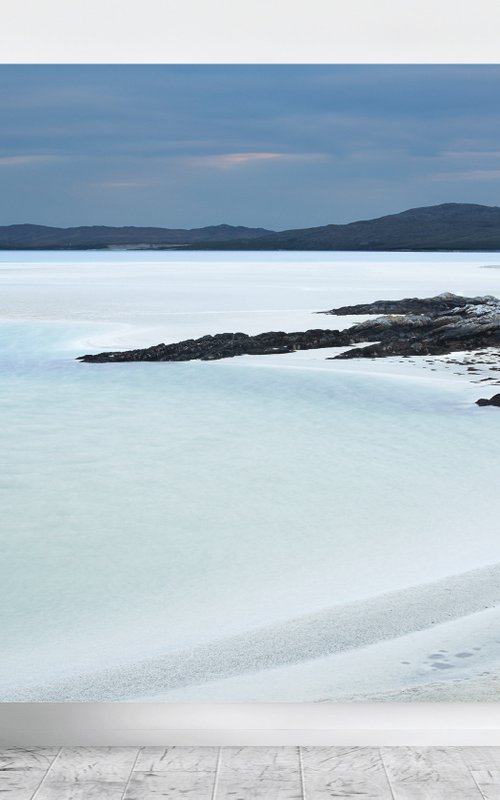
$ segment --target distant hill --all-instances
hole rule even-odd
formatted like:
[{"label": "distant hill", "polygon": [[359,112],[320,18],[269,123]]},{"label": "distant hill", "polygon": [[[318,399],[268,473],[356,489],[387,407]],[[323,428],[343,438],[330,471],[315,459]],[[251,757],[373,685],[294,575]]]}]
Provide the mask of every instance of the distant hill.
[{"label": "distant hill", "polygon": [[202,242],[208,245],[215,242],[230,242],[235,239],[248,241],[255,237],[269,235],[272,231],[262,228],[249,228],[241,226],[219,225],[190,230],[146,227],[122,227],[88,226],[69,228],[59,228],[28,224],[0,226],[0,249],[97,249],[117,247],[146,248],[177,246]]},{"label": "distant hill", "polygon": [[[428,251],[443,250],[500,250],[500,208],[480,205],[451,203],[412,209],[403,212],[374,219],[339,225],[333,224],[319,227],[288,230],[251,239],[238,240],[217,245],[217,249],[256,250],[395,251],[401,250]],[[201,249],[216,249],[211,243],[204,243]]]},{"label": "distant hill", "polygon": [[0,227],[0,249],[96,249],[117,248],[146,249],[181,248],[191,250],[285,250],[375,251],[500,250],[500,208],[473,204],[450,203],[434,206],[411,209],[400,213],[347,224],[298,229],[275,232],[262,228],[222,225],[186,230],[181,229],[101,226],[66,228],[54,228],[29,224]]}]

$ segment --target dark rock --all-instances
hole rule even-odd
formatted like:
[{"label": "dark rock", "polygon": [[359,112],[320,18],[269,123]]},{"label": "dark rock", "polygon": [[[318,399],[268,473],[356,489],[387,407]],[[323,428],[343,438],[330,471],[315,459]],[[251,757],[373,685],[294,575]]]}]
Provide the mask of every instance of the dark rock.
[{"label": "dark rock", "polygon": [[119,352],[109,352],[81,356],[79,360],[89,362],[162,361],[214,360],[248,354],[272,354],[330,347],[347,347],[367,343],[364,347],[354,347],[337,355],[335,359],[371,358],[398,356],[440,355],[456,351],[467,351],[500,346],[500,301],[491,296],[470,298],[447,294],[431,298],[409,298],[398,301],[378,301],[374,303],[333,309],[327,314],[379,314],[382,309],[391,314],[362,322],[342,331],[314,329],[303,332],[267,332],[252,336],[240,332],[210,335],[173,344],[159,344],[149,348]]},{"label": "dark rock", "polygon": [[422,314],[443,312],[472,303],[481,302],[487,298],[469,298],[449,293],[444,293],[432,298],[407,298],[400,300],[384,300],[371,303],[346,306],[326,311],[316,312],[322,314],[327,314],[340,316],[351,315],[378,314]]},{"label": "dark rock", "polygon": [[[396,301],[381,301],[371,304],[334,309],[328,313],[342,312],[352,314],[378,313],[381,307],[391,308],[391,315],[360,323],[343,332],[350,334],[353,342],[369,341],[377,343],[343,352],[335,358],[343,359],[370,357],[428,355],[440,355],[457,351],[467,351],[500,345],[500,301],[490,296],[469,298],[446,294],[421,300],[413,298]],[[393,312],[399,312],[396,317]]]},{"label": "dark rock", "polygon": [[254,355],[287,353],[299,350],[349,346],[351,342],[350,337],[343,332],[319,329],[293,333],[268,332],[252,336],[242,333],[226,333],[205,336],[195,340],[191,339],[174,344],[160,344],[146,349],[81,356],[79,360],[88,362],[160,361],[216,360],[246,354]]},{"label": "dark rock", "polygon": [[484,398],[480,398],[480,399],[476,401],[476,404],[480,406],[495,406],[500,407],[500,393],[488,399]]}]

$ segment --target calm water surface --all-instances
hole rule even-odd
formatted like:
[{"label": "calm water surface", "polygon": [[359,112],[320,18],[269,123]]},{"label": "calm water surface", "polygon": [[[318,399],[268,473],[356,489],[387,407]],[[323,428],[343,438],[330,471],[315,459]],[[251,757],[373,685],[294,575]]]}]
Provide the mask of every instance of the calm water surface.
[{"label": "calm water surface", "polygon": [[412,381],[293,366],[287,355],[274,363],[248,358],[212,363],[87,365],[73,359],[84,352],[146,345],[226,330],[296,330],[337,325],[331,317],[313,317],[313,311],[341,304],[446,291],[500,294],[500,270],[479,268],[495,261],[495,255],[249,254],[2,254],[0,258],[0,450],[2,662],[0,666],[0,698],[8,700],[10,687],[138,659],[334,604],[434,579],[500,560],[497,454],[500,448],[500,424],[490,409],[482,414],[472,402],[476,395],[449,382]]}]

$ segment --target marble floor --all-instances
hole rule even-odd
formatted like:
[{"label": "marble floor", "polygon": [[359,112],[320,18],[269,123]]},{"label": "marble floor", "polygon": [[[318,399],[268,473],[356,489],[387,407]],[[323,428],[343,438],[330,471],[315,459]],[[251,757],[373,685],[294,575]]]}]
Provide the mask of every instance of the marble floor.
[{"label": "marble floor", "polygon": [[64,748],[14,748],[0,750],[0,797],[4,800],[146,800],[160,798],[179,800],[323,800],[330,798],[386,800],[500,800],[500,747],[438,748],[404,747],[365,748],[347,747],[161,747]]}]

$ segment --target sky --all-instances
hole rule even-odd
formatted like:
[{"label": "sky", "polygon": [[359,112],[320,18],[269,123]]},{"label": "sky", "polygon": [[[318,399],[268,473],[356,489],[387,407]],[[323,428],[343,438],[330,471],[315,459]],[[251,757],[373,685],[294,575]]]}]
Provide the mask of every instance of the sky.
[{"label": "sky", "polygon": [[373,218],[415,207],[448,202],[468,202],[500,206],[500,65],[0,65],[0,225],[31,223],[66,227],[77,225],[130,225],[192,228],[223,223],[280,230]]}]

